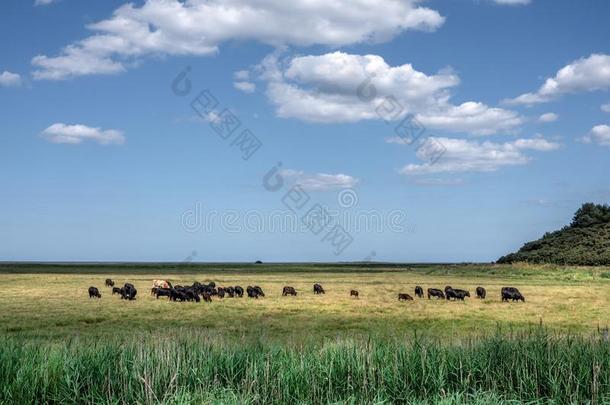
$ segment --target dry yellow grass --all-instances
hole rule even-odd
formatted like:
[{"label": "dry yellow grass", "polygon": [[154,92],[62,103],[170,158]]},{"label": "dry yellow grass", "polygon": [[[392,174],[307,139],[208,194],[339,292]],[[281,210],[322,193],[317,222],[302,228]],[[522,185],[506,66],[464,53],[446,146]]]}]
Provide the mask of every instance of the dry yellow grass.
[{"label": "dry yellow grass", "polygon": [[[162,274],[0,274],[2,289],[0,296],[0,326],[3,333],[30,337],[59,338],[76,335],[107,336],[187,328],[236,337],[259,337],[289,339],[293,342],[349,334],[376,334],[395,335],[419,333],[448,338],[494,333],[498,327],[517,330],[539,324],[540,320],[548,327],[563,332],[588,332],[607,325],[610,320],[610,285],[605,281],[566,281],[540,276],[530,276],[517,279],[498,276],[428,275],[421,272],[404,271],[370,272],[354,271],[305,273],[301,272],[266,272],[262,270],[255,273],[180,274],[169,277],[174,284],[189,284],[195,281],[213,280],[219,285],[261,285],[267,296],[258,300],[239,298],[214,299],[212,303],[175,303],[150,296],[151,279],[168,277]],[[415,286],[443,288],[447,285],[470,290],[473,297],[463,302],[450,302],[415,298],[414,302],[399,302],[396,295],[400,292],[412,293]],[[138,300],[131,302],[123,301],[112,295],[103,282],[109,276],[119,284],[131,281],[138,289]],[[517,286],[526,297],[526,303],[501,303],[500,288],[506,285]],[[87,288],[93,285],[99,288],[103,296],[101,300],[88,299]],[[299,293],[297,297],[281,297],[283,285],[294,286]],[[487,289],[488,297],[485,301],[474,298],[474,290],[479,284]],[[312,286],[316,281],[322,284],[328,293],[318,296],[313,294]],[[359,289],[360,299],[349,298],[350,289]]]}]

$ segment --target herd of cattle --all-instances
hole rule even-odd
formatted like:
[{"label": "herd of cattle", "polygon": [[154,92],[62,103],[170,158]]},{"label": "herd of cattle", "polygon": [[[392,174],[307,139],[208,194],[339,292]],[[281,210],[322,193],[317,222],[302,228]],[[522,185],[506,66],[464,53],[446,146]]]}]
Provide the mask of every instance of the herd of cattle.
[{"label": "herd of cattle", "polygon": [[[223,298],[228,297],[232,298],[236,297],[240,298],[244,296],[244,289],[240,286],[231,286],[225,287],[217,286],[213,281],[207,284],[196,282],[187,286],[173,285],[167,280],[153,280],[151,295],[158,297],[168,297],[169,301],[182,302],[211,302],[213,297]],[[446,286],[444,290],[433,288],[427,288],[427,299],[431,298],[461,301],[471,296],[469,291]],[[138,291],[132,283],[125,283],[123,287],[115,287],[115,281],[106,278],[105,285],[112,288],[112,294],[118,294],[121,299],[134,300]],[[502,287],[501,292],[501,298],[503,302],[514,301],[525,301],[524,297],[516,287]],[[256,299],[266,296],[260,286],[248,286],[245,291],[247,297]],[[290,286],[284,286],[282,292],[282,296],[297,296],[296,288]],[[102,298],[98,288],[92,286],[88,290],[90,298]],[[487,294],[486,289],[479,286],[475,291],[477,299],[485,299]],[[398,293],[398,301],[412,301],[413,297],[407,293]],[[313,284],[313,294],[325,294],[324,288],[319,284]],[[424,299],[424,289],[420,286],[416,286],[414,292],[416,297]],[[350,297],[359,298],[359,290],[350,290]]]}]

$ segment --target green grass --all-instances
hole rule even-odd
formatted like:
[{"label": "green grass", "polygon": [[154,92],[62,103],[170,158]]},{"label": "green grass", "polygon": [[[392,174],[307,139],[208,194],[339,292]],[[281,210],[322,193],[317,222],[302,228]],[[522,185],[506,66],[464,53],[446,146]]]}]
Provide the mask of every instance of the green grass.
[{"label": "green grass", "polygon": [[[570,267],[533,265],[449,264],[424,265],[284,264],[247,265],[239,264],[111,264],[73,264],[69,265],[0,264],[0,403],[397,403],[492,404],[531,401],[561,403],[610,402],[610,347],[604,332],[610,318],[610,284],[608,267]],[[165,278],[180,284],[212,280],[221,285],[261,285],[268,295],[261,299],[216,299],[211,303],[174,303],[149,296],[152,279]],[[414,285],[442,288],[446,285],[474,290],[480,284],[488,289],[486,301],[471,298],[463,302],[424,300],[397,302],[397,292],[413,293]],[[137,301],[122,301],[103,286],[105,277],[135,284],[139,291]],[[517,286],[526,296],[526,303],[501,303],[499,292],[504,285]],[[102,300],[90,300],[86,293],[91,284],[101,289]],[[281,297],[282,286],[293,285],[299,292],[298,297]],[[322,282],[328,294],[318,297],[310,291],[314,282]],[[349,290],[359,289],[360,299],[349,298]]]},{"label": "green grass", "polygon": [[604,339],[558,337],[541,330],[516,337],[497,336],[450,345],[424,339],[397,340],[341,339],[294,348],[263,341],[235,344],[205,335],[174,332],[142,337],[133,336],[125,341],[114,340],[92,341],[73,339],[57,344],[23,344],[11,338],[0,340],[0,403],[255,403],[259,404],[292,403],[427,403],[496,403],[512,401],[552,401],[556,403],[580,403],[610,400],[610,347]]},{"label": "green grass", "polygon": [[[610,281],[602,276],[609,269],[547,266],[443,265],[375,265],[370,268],[361,266],[312,264],[242,265],[233,264],[184,266],[152,264],[143,266],[121,265],[74,265],[64,267],[35,265],[5,266],[0,275],[2,290],[0,300],[0,334],[46,340],[61,340],[75,335],[97,337],[128,335],[134,330],[153,333],[164,327],[219,333],[227,338],[260,337],[290,343],[302,343],[316,339],[372,334],[392,337],[419,333],[450,340],[456,337],[494,333],[497,328],[523,330],[542,321],[548,328],[565,333],[590,333],[599,326],[606,327],[610,318]],[[151,279],[166,278],[183,285],[198,281],[214,280],[220,285],[260,285],[268,293],[264,299],[215,299],[212,304],[174,303],[150,297]],[[488,289],[488,298],[484,301],[472,298],[463,303],[417,299],[413,302],[399,303],[396,298],[399,292],[413,293],[415,285],[442,288],[446,285],[474,290],[480,284]],[[119,283],[133,282],[140,291],[135,302],[122,301],[103,286],[105,277],[111,277]],[[499,291],[504,284],[518,287],[526,295],[527,303],[501,303]],[[91,285],[101,288],[102,300],[89,300],[86,289]],[[293,285],[299,292],[298,297],[281,297],[283,285]],[[310,289],[315,282],[321,282],[327,291],[325,296],[315,296]],[[360,299],[349,298],[349,291],[354,288],[360,290]]]}]

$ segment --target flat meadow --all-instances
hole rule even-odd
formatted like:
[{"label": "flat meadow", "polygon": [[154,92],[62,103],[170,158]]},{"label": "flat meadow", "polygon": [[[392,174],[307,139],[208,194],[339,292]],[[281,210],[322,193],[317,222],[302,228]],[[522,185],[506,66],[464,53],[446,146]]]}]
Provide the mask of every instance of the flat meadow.
[{"label": "flat meadow", "polygon": [[[610,348],[607,327],[610,322],[610,268],[475,264],[396,265],[392,264],[85,264],[7,264],[0,266],[0,379],[5,382],[0,393],[0,403],[397,403],[515,403],[524,401],[561,403],[610,402]],[[265,292],[265,298],[213,298],[213,303],[172,302],[149,295],[153,279],[168,279],[174,284],[214,281],[218,286],[259,285]],[[397,293],[414,294],[414,286],[442,288],[446,285],[470,290],[472,297],[460,302],[423,298],[399,303]],[[103,285],[107,277],[119,284],[131,282],[139,289],[136,301],[123,301]],[[527,301],[502,303],[499,290],[504,286],[518,287]],[[299,291],[297,297],[282,297],[282,287],[289,285]],[[473,296],[476,286],[486,287],[488,297],[481,301]],[[87,287],[98,286],[102,299],[88,299]],[[322,283],[327,294],[313,295],[312,284]],[[359,290],[359,299],[349,296],[351,289]]]},{"label": "flat meadow", "polygon": [[[218,265],[146,266],[125,268],[109,266],[32,267],[24,269],[6,267],[0,274],[2,289],[0,296],[0,329],[4,334],[30,337],[61,338],[75,334],[99,336],[160,331],[170,328],[185,328],[221,334],[227,337],[260,336],[292,342],[309,338],[332,337],[344,334],[409,335],[416,333],[448,339],[493,333],[499,328],[518,330],[542,323],[549,329],[566,332],[590,332],[610,324],[610,279],[605,279],[606,269],[529,266],[460,265],[383,266],[279,265]],[[190,303],[168,302],[167,298],[155,299],[150,293],[152,279],[168,279],[174,284],[215,281],[218,286],[242,285],[260,285],[267,296],[258,300],[246,298],[214,298],[212,303]],[[462,302],[415,298],[413,302],[398,302],[398,292],[406,292],[413,296],[415,285],[442,288],[447,285],[469,290],[473,296]],[[123,301],[103,284],[106,277],[112,278],[119,285],[130,281],[139,290],[136,301]],[[526,296],[526,303],[502,303],[500,297],[501,286],[515,286]],[[88,299],[88,286],[98,286],[103,299]],[[296,287],[297,297],[282,297],[282,288],[287,285]],[[474,289],[478,286],[487,288],[487,299],[475,299]],[[313,295],[313,283],[321,283],[327,292],[323,295]],[[359,290],[359,299],[348,296],[351,289]]]}]

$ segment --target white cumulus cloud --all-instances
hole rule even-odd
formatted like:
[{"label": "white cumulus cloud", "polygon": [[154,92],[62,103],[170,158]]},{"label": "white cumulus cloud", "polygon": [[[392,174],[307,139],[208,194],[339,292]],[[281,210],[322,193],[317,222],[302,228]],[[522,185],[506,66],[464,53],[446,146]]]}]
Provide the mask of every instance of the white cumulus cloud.
[{"label": "white cumulus cloud", "polygon": [[466,102],[459,105],[450,104],[451,90],[459,84],[459,78],[447,68],[435,74],[428,74],[418,71],[410,64],[389,66],[382,57],[377,55],[358,55],[340,52],[280,59],[276,53],[264,59],[259,68],[262,78],[267,81],[267,95],[276,108],[277,115],[286,118],[296,118],[304,121],[328,123],[343,122],[356,122],[364,120],[398,120],[412,113],[425,125],[431,128],[485,135],[511,130],[522,123],[521,117],[515,112],[499,108],[493,108],[479,102]]},{"label": "white cumulus cloud", "polygon": [[531,0],[493,0],[496,4],[505,5],[527,5],[531,3]]},{"label": "white cumulus cloud", "polygon": [[604,104],[600,106],[601,111],[605,112],[610,113],[610,102],[605,104]]},{"label": "white cumulus cloud", "polygon": [[[529,151],[549,152],[558,149],[561,145],[542,138],[520,139],[510,142],[500,143],[496,142],[471,140],[441,137],[432,138],[435,143],[443,145],[444,152],[438,161],[434,163],[408,164],[399,171],[403,175],[426,175],[442,173],[481,172],[488,172],[495,171],[504,166],[526,165],[532,158],[524,152]],[[415,156],[424,161],[428,160],[428,154],[425,148],[419,148]],[[401,143],[390,137],[387,141],[393,143]]]},{"label": "white cumulus cloud", "polygon": [[541,115],[540,116],[538,119],[539,122],[546,123],[557,121],[559,117],[558,114],[554,113],[545,113]]},{"label": "white cumulus cloud", "polygon": [[53,143],[74,144],[79,144],[88,140],[96,142],[103,145],[116,144],[122,144],[126,141],[122,131],[111,129],[107,130],[103,130],[99,128],[78,124],[74,125],[69,125],[62,123],[55,123],[47,128],[41,133],[42,137]]},{"label": "white cumulus cloud", "polygon": [[250,79],[250,72],[247,70],[241,70],[234,73],[234,78],[235,80],[233,84],[235,88],[246,93],[252,93],[256,90],[256,85]]},{"label": "white cumulus cloud", "polygon": [[10,87],[14,87],[19,86],[22,84],[22,80],[20,75],[16,73],[14,73],[7,71],[3,71],[0,75],[0,86]]},{"label": "white cumulus cloud", "polygon": [[51,4],[57,1],[58,0],[35,0],[34,5],[35,6],[43,6]]},{"label": "white cumulus cloud", "polygon": [[595,125],[591,130],[588,135],[580,139],[586,143],[595,143],[604,146],[610,146],[610,126],[606,125]]},{"label": "white cumulus cloud", "polygon": [[300,171],[289,169],[281,171],[281,175],[291,180],[296,184],[299,184],[303,189],[311,191],[325,191],[337,189],[352,188],[359,182],[359,179],[353,177],[345,174],[332,174],[320,173],[310,174]]},{"label": "white cumulus cloud", "polygon": [[416,117],[423,125],[436,129],[441,129],[454,132],[462,132],[471,133],[477,135],[488,135],[496,133],[509,131],[522,124],[523,120],[516,112],[499,108],[492,108],[480,102],[466,102],[460,105],[442,105],[434,111],[417,114]]},{"label": "white cumulus cloud", "polygon": [[128,3],[116,9],[111,18],[87,26],[94,33],[86,38],[65,46],[57,56],[39,55],[33,58],[34,78],[56,80],[91,74],[112,74],[125,70],[130,62],[146,56],[163,55],[208,55],[217,52],[222,43],[232,40],[251,40],[275,46],[289,45],[308,46],[316,44],[335,47],[365,42],[377,42],[386,41],[406,30],[432,31],[443,25],[444,19],[437,11],[419,5],[423,0],[328,0],[324,1],[294,0],[289,2],[274,0],[147,0],[140,6]]},{"label": "white cumulus cloud", "polygon": [[234,87],[237,89],[246,93],[252,93],[256,90],[256,86],[254,83],[246,81],[236,81],[238,82],[234,82]]},{"label": "white cumulus cloud", "polygon": [[509,104],[520,104],[529,105],[548,102],[566,94],[610,89],[610,55],[602,54],[593,54],[586,58],[582,58],[571,63],[560,69],[554,77],[546,79],[545,83],[535,92],[525,93],[513,99],[505,100]]}]

